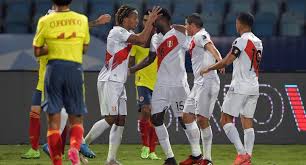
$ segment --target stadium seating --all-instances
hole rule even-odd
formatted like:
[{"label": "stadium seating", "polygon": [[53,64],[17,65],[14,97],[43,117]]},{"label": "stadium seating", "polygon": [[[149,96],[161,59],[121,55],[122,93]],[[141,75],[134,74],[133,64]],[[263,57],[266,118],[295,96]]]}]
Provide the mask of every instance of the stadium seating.
[{"label": "stadium seating", "polygon": [[301,14],[294,12],[287,12],[283,14],[280,23],[280,32],[282,36],[298,36],[303,35],[304,16],[305,15]]},{"label": "stadium seating", "polygon": [[225,7],[227,2],[227,0],[203,0],[201,4],[201,12],[213,12],[222,13],[222,15],[225,11]]},{"label": "stadium seating", "polygon": [[277,17],[280,12],[280,5],[281,3],[279,1],[275,0],[259,0],[258,3],[258,8],[257,12],[260,13],[271,13],[275,15],[275,17],[276,15]]},{"label": "stadium seating", "polygon": [[87,12],[87,0],[73,0],[70,6],[70,8],[74,11],[84,14],[88,13]]},{"label": "stadium seating", "polygon": [[174,5],[174,13],[179,14],[186,16],[190,15],[192,13],[198,12],[198,7],[199,5],[197,0],[189,0],[189,1],[187,4],[185,0],[180,0],[176,1],[173,5]]},{"label": "stadium seating", "polygon": [[213,36],[217,36],[221,35],[221,31],[223,22],[223,15],[220,14],[222,13],[212,12],[208,12],[210,13],[203,12],[202,15],[202,17],[204,24],[205,29]]},{"label": "stadium seating", "polygon": [[239,13],[230,13],[226,16],[225,21],[225,35],[228,36],[233,36],[237,35],[236,28],[236,18],[238,14]]},{"label": "stadium seating", "polygon": [[114,13],[115,5],[114,1],[112,0],[105,1],[99,0],[89,0],[89,12],[90,14],[97,13],[107,13],[112,14]]},{"label": "stadium seating", "polygon": [[253,29],[256,35],[259,36],[265,36],[270,37],[274,35],[275,33],[275,26],[277,22],[277,18],[274,14],[270,13],[257,13],[255,16],[256,23],[254,25]]},{"label": "stadium seating", "polygon": [[118,1],[118,6],[120,6],[124,4],[127,5],[131,6],[137,9],[140,14],[143,12],[143,1],[141,0],[118,0],[117,3]]},{"label": "stadium seating", "polygon": [[296,12],[302,14],[306,14],[306,1],[300,0],[290,0],[288,1],[287,2],[287,11],[290,12]]},{"label": "stadium seating", "polygon": [[154,6],[160,6],[167,9],[171,14],[172,12],[172,8],[171,1],[169,0],[145,0],[146,6],[146,10],[153,7]]},{"label": "stadium seating", "polygon": [[234,13],[245,12],[249,12],[253,13],[254,3],[254,1],[252,0],[231,0],[230,7],[229,11]]}]

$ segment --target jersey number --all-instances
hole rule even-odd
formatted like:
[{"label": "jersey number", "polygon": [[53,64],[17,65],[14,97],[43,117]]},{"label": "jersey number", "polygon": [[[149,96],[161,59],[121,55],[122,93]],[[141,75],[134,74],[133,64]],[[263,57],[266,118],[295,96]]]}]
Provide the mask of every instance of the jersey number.
[{"label": "jersey number", "polygon": [[72,32],[72,34],[66,38],[65,37],[65,33],[64,32],[57,36],[57,39],[65,39],[76,38],[76,32]]},{"label": "jersey number", "polygon": [[177,110],[178,111],[183,111],[184,107],[184,102],[182,101],[178,101],[180,102],[176,102]]}]

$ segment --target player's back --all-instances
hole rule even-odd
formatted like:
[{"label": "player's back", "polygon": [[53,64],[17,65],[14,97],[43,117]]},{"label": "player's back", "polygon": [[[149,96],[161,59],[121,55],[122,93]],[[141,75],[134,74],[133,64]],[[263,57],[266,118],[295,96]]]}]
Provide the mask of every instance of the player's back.
[{"label": "player's back", "polygon": [[216,71],[211,71],[208,73],[202,76],[201,77],[200,72],[202,68],[206,68],[216,63],[216,59],[213,56],[209,51],[205,49],[205,45],[213,41],[211,41],[209,33],[203,28],[193,36],[189,46],[189,53],[191,57],[192,66],[194,75],[194,83],[202,85],[205,79],[212,79],[210,78],[219,79]]},{"label": "player's back", "polygon": [[259,67],[260,62],[263,49],[262,42],[259,38],[255,36],[252,32],[247,32],[249,33],[245,33],[240,37],[235,40],[233,44],[234,54],[236,50],[240,54],[235,60],[233,63],[233,74],[232,85],[234,85],[236,89],[233,89],[239,93],[253,95],[258,95],[259,93],[258,77]]},{"label": "player's back", "polygon": [[130,50],[132,45],[128,43],[127,44],[127,40],[132,33],[128,32],[125,28],[118,26],[114,26],[112,30],[110,31],[108,36],[107,39],[107,44],[106,49],[105,64],[101,71],[100,72],[98,79],[100,81],[107,81],[109,80],[118,82],[125,83],[127,78],[128,60]]},{"label": "player's back", "polygon": [[[89,43],[89,36],[88,21],[87,17],[81,14],[71,11],[64,12],[54,12],[41,18],[39,21],[38,28],[41,32],[36,32],[44,36],[45,42],[48,47],[48,60],[67,60],[79,63],[82,63],[83,45]],[[43,28],[39,28],[40,26]]]},{"label": "player's back", "polygon": [[[155,47],[157,55],[158,61],[158,72],[156,85],[175,86],[182,86],[186,85],[187,81],[187,76],[185,68],[185,51],[183,47],[186,41],[186,36],[180,32],[174,29],[171,29],[171,30],[161,37],[162,36],[155,36],[152,40],[152,47]],[[154,45],[155,42],[155,46]]]}]

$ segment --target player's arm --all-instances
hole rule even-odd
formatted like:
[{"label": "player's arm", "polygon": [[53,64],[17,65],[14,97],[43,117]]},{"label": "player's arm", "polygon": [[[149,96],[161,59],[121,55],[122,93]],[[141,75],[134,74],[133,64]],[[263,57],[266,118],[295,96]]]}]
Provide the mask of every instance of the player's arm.
[{"label": "player's arm", "polygon": [[44,34],[46,30],[44,29],[46,28],[43,21],[41,20],[43,19],[39,19],[37,26],[37,28],[33,41],[33,48],[35,57],[39,57],[45,55],[49,54],[48,53],[48,48],[45,44],[45,36]]},{"label": "player's arm", "polygon": [[146,23],[142,32],[137,34],[133,34],[128,37],[127,42],[133,44],[141,46],[142,45],[146,44],[149,39],[150,35],[151,37],[151,32],[153,28],[153,24],[158,17],[160,16],[159,11],[160,13],[161,9],[160,7],[155,7],[151,10],[153,11],[149,13],[149,17]]},{"label": "player's arm", "polygon": [[233,63],[234,60],[238,57],[239,57],[239,56],[241,52],[238,48],[234,47],[233,47],[230,52],[229,52],[225,58],[215,64],[210,66],[210,67],[202,69],[200,73],[202,75],[209,72],[210,71],[220,69],[225,67]]},{"label": "player's arm", "polygon": [[148,56],[142,61],[140,63],[129,68],[129,72],[132,73],[138,72],[137,71],[142,69],[146,67],[152,63],[153,63],[156,57],[156,53],[154,52],[152,52],[150,51]]},{"label": "player's arm", "polygon": [[137,53],[137,49],[135,45],[133,45],[130,52],[129,62],[128,66],[129,68],[135,65],[136,61],[135,57]]},{"label": "player's arm", "polygon": [[43,56],[48,54],[48,47],[46,46],[38,47],[34,46],[34,53],[35,57],[38,57]]},{"label": "player's arm", "polygon": [[185,36],[186,34],[186,27],[184,25],[174,24],[173,23],[172,28],[173,28],[178,31],[184,34]]},{"label": "player's arm", "polygon": [[[213,43],[211,42],[207,42],[209,43],[205,44],[204,48],[209,51],[218,62],[222,60],[222,57],[220,53]],[[223,68],[222,67],[219,71],[221,72],[219,73],[225,73],[225,69]]]},{"label": "player's arm", "polygon": [[96,19],[97,20],[91,21],[88,23],[89,27],[93,27],[106,24],[110,22],[111,20],[111,16],[108,14],[104,14],[100,16]]}]

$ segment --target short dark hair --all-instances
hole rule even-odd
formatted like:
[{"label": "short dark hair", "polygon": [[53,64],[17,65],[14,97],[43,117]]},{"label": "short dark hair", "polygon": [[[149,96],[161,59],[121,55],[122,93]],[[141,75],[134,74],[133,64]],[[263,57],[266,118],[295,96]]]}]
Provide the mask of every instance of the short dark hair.
[{"label": "short dark hair", "polygon": [[198,28],[202,28],[203,26],[203,22],[201,17],[200,14],[196,13],[194,13],[191,15],[186,17],[187,22],[188,24],[192,24],[192,23],[196,25]]},{"label": "short dark hair", "polygon": [[127,5],[122,5],[118,10],[115,15],[116,24],[119,25],[121,25],[123,22],[124,18],[126,18],[130,16],[130,14],[136,10],[137,9]]},{"label": "short dark hair", "polygon": [[159,13],[160,14],[162,14],[161,17],[165,18],[169,21],[171,21],[171,16],[168,10],[164,8],[163,7]]},{"label": "short dark hair", "polygon": [[58,6],[66,6],[71,4],[72,0],[52,0],[53,3]]},{"label": "short dark hair", "polygon": [[254,22],[254,17],[251,13],[247,12],[243,12],[239,13],[239,14],[237,18],[241,23],[250,27],[252,27]]}]

